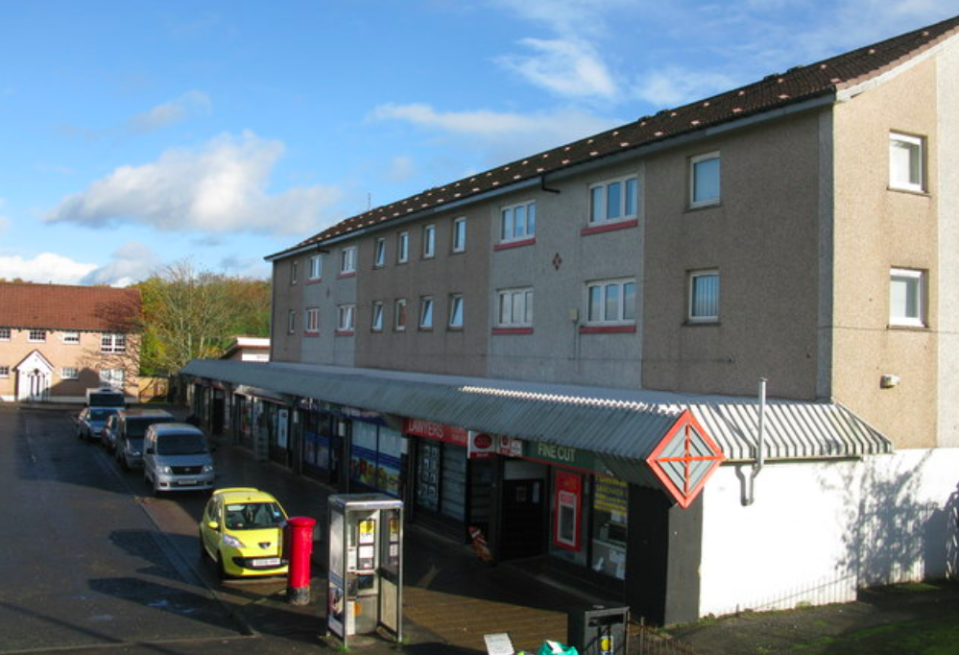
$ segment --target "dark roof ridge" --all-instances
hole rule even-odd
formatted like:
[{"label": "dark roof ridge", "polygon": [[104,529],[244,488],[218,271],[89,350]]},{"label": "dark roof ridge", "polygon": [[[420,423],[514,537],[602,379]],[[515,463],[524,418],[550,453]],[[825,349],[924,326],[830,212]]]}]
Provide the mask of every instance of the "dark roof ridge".
[{"label": "dark roof ridge", "polygon": [[856,85],[889,71],[956,34],[959,29],[959,15],[927,26],[806,65],[792,67],[782,74],[774,73],[754,82],[671,109],[662,109],[656,113],[585,138],[549,149],[438,187],[432,187],[414,195],[347,218],[288,249],[267,257],[271,259],[370,227],[487,192],[503,188],[622,151],[631,150],[685,134],[830,94]]}]

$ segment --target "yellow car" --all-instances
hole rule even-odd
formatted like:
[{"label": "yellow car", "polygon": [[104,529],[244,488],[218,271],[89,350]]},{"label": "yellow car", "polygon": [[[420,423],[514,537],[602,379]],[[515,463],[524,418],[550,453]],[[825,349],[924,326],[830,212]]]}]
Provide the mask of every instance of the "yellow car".
[{"label": "yellow car", "polygon": [[282,534],[287,515],[283,508],[271,494],[252,488],[227,488],[214,491],[204,510],[199,526],[201,555],[211,557],[217,564],[218,572],[221,578],[257,576],[287,575],[288,567],[282,553]]}]

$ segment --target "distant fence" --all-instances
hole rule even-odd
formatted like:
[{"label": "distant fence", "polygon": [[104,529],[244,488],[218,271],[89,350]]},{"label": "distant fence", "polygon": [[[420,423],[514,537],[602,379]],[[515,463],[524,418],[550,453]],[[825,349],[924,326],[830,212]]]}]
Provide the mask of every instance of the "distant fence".
[{"label": "distant fence", "polygon": [[169,391],[169,380],[165,377],[144,377],[139,377],[138,394],[139,402],[144,403],[148,403],[155,400],[163,400],[167,398]]},{"label": "distant fence", "polygon": [[630,623],[629,628],[629,655],[697,655],[695,651],[688,645],[677,640],[660,630],[644,624],[641,620],[641,623]]}]

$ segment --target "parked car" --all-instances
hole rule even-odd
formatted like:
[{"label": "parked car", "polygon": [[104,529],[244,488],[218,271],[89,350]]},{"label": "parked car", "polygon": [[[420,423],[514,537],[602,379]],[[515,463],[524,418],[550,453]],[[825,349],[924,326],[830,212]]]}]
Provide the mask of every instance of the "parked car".
[{"label": "parked car", "polygon": [[257,576],[286,575],[288,568],[287,562],[282,555],[282,532],[288,516],[278,501],[269,493],[252,488],[228,488],[214,491],[204,511],[199,524],[199,534],[201,554],[215,560],[220,578]]},{"label": "parked car", "polygon": [[86,407],[107,407],[124,408],[126,404],[126,400],[122,391],[109,387],[100,387],[102,388],[87,389],[86,394]]},{"label": "parked car", "polygon": [[114,416],[119,411],[117,408],[99,407],[87,407],[80,412],[76,419],[75,433],[77,438],[91,440],[100,440],[103,431],[110,417]]},{"label": "parked car", "polygon": [[215,474],[214,465],[207,439],[202,430],[195,426],[184,423],[155,423],[148,428],[144,440],[143,460],[145,481],[152,487],[153,493],[157,495],[165,491],[209,490],[213,488]]},{"label": "parked car", "polygon": [[112,418],[108,421],[102,437],[102,443],[115,454],[116,459],[124,469],[142,467],[142,462],[143,439],[147,429],[151,424],[176,422],[176,417],[166,410],[152,409],[131,409],[121,410]]}]

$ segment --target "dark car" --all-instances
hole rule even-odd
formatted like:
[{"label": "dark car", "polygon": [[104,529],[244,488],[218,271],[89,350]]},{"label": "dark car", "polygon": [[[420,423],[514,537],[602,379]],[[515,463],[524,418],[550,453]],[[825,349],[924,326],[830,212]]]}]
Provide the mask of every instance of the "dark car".
[{"label": "dark car", "polygon": [[100,440],[104,429],[110,417],[116,414],[120,410],[112,407],[87,407],[80,412],[76,419],[75,433],[77,438],[91,440]]},{"label": "dark car", "polygon": [[102,441],[107,448],[115,453],[116,459],[124,469],[141,467],[143,463],[142,455],[143,451],[143,438],[148,428],[154,424],[175,422],[176,418],[168,411],[159,409],[125,409],[118,412],[108,422],[103,432]]}]

